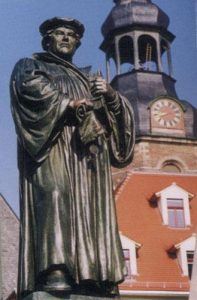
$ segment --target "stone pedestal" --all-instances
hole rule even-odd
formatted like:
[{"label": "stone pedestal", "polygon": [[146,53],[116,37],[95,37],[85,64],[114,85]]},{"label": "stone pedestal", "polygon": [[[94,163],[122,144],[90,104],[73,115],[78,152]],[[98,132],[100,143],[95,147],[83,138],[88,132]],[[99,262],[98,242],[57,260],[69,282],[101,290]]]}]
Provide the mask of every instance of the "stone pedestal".
[{"label": "stone pedestal", "polygon": [[65,296],[67,295],[62,296],[58,296],[52,295],[46,292],[35,292],[31,294],[24,298],[24,300],[68,300],[66,299],[71,300],[109,300],[121,299],[118,297],[112,297],[114,298],[106,297],[98,297],[94,296],[76,295],[72,294]]}]

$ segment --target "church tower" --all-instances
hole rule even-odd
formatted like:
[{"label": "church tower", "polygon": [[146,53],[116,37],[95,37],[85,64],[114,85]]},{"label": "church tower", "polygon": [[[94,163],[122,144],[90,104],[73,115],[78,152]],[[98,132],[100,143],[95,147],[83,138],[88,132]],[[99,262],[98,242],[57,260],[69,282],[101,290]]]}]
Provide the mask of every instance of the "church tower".
[{"label": "church tower", "polygon": [[132,105],[134,110],[136,126],[136,143],[134,160],[130,168],[137,170],[150,170],[158,172],[197,172],[197,115],[196,110],[189,102],[181,100],[178,96],[175,87],[176,80],[173,77],[173,70],[171,52],[172,43],[175,37],[169,30],[169,17],[155,4],[150,0],[114,0],[115,5],[110,12],[102,26],[102,32],[104,39],[100,47],[106,53],[106,60],[107,78],[111,83],[114,88],[127,97]]},{"label": "church tower", "polygon": [[101,48],[106,53],[106,60],[107,78],[111,85],[129,100],[134,110],[136,130],[136,141],[133,161],[130,166],[122,170],[113,169],[113,176],[115,188],[117,212],[120,234],[127,271],[124,282],[120,286],[120,293],[122,299],[177,299],[188,300],[194,255],[196,247],[197,206],[197,110],[189,102],[179,98],[175,86],[176,81],[173,76],[173,71],[171,51],[175,37],[169,30],[169,17],[155,4],[156,0],[114,0],[114,6],[102,26],[102,33],[104,38]]}]

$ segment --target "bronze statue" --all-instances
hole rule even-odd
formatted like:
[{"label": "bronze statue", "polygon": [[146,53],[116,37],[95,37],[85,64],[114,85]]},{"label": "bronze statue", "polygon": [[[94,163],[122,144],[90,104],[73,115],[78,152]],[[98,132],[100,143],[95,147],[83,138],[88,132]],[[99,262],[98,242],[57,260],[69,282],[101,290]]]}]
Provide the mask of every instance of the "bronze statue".
[{"label": "bronze statue", "polygon": [[133,112],[127,100],[120,95],[100,76],[91,78],[72,63],[72,58],[75,51],[79,46],[84,32],[84,26],[75,19],[55,17],[44,22],[40,27],[40,32],[43,37],[42,44],[45,52],[36,54],[31,58],[22,59],[16,64],[11,79],[11,97],[12,112],[18,139],[18,164],[20,175],[20,205],[21,222],[19,272],[19,298],[36,291],[75,293],[90,295],[111,296],[117,293],[116,285],[124,280],[124,262],[117,225],[110,166],[125,167],[131,160],[134,141]]}]

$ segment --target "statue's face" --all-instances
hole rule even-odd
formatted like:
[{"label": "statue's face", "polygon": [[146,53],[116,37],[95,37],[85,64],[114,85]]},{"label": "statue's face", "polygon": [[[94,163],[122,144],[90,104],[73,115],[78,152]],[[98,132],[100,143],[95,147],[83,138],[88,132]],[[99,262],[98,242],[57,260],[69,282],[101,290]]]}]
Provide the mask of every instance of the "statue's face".
[{"label": "statue's face", "polygon": [[73,29],[69,28],[61,27],[57,27],[51,34],[51,41],[48,50],[57,55],[63,57],[67,58],[68,57],[72,57],[76,49],[79,42],[76,33]]}]

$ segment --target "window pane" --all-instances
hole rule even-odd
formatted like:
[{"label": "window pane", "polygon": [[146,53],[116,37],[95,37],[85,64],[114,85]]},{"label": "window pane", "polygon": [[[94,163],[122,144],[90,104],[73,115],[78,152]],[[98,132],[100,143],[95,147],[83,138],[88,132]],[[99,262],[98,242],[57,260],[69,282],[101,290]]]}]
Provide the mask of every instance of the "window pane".
[{"label": "window pane", "polygon": [[127,274],[126,274],[125,278],[128,279],[131,277],[131,270],[130,265],[130,261],[127,260],[125,261]]},{"label": "window pane", "polygon": [[168,222],[169,226],[174,227],[180,228],[184,228],[185,226],[185,221],[184,210],[182,209],[168,209]]},{"label": "window pane", "polygon": [[184,211],[181,209],[177,210],[176,211],[176,215],[177,227],[185,227],[185,224]]},{"label": "window pane", "polygon": [[188,262],[192,262],[193,264],[194,252],[195,251],[187,251],[187,258]]},{"label": "window pane", "polygon": [[178,208],[178,207],[182,208],[183,206],[183,200],[181,199],[167,199],[167,204],[169,208],[174,207]]},{"label": "window pane", "polygon": [[130,250],[128,249],[123,249],[124,256],[125,260],[126,270],[127,273],[125,277],[125,280],[127,280],[131,278],[131,273],[130,258]]},{"label": "window pane", "polygon": [[169,226],[174,227],[176,227],[175,216],[174,210],[172,210],[168,209],[168,222]]},{"label": "window pane", "polygon": [[194,251],[187,251],[187,257],[188,271],[188,275],[191,280],[192,273],[193,263],[194,255]]},{"label": "window pane", "polygon": [[129,259],[130,261],[130,253],[129,249],[123,249],[123,252],[125,260]]}]

